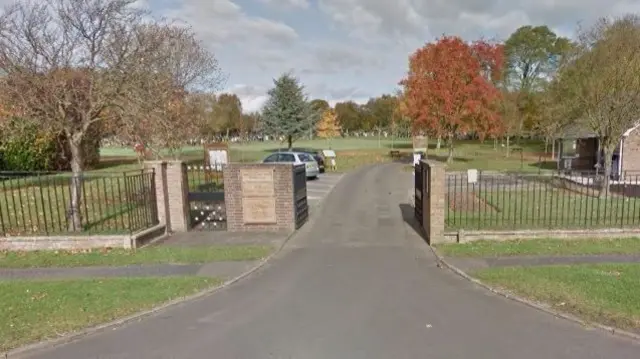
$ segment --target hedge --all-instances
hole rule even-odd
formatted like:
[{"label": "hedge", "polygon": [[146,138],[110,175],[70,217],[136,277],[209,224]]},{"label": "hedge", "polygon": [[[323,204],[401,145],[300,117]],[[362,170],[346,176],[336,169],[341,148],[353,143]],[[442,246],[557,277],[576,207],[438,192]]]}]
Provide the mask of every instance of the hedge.
[{"label": "hedge", "polygon": [[[3,137],[0,141],[0,170],[5,171],[69,171],[71,155],[66,137],[62,134],[41,130],[35,123],[22,119],[16,118],[7,122],[3,129]],[[90,169],[96,166],[99,162],[100,130],[96,125],[86,134],[82,146],[84,153],[84,169]]]}]

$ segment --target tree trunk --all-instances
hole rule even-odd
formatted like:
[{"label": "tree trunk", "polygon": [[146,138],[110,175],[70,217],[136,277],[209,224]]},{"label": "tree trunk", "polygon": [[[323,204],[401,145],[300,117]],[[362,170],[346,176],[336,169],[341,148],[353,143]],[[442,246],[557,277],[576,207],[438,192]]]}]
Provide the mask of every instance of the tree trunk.
[{"label": "tree trunk", "polygon": [[441,147],[441,142],[442,140],[440,136],[437,137],[436,149],[439,150]]},{"label": "tree trunk", "polygon": [[556,153],[555,155],[556,149],[555,147],[556,143],[555,139],[554,138],[551,142],[552,148],[552,155],[551,159],[554,160],[556,159]]},{"label": "tree trunk", "polygon": [[292,149],[293,140],[292,135],[288,135],[287,137],[288,149],[290,152]]},{"label": "tree trunk", "polygon": [[69,136],[69,146],[71,154],[71,164],[72,176],[70,182],[70,206],[68,212],[68,230],[72,232],[77,232],[82,230],[82,216],[81,209],[82,187],[83,154],[81,145],[82,141],[82,136]]},{"label": "tree trunk", "polygon": [[545,155],[548,154],[549,143],[549,139],[546,135],[545,137],[545,150],[544,148]]},{"label": "tree trunk", "polygon": [[506,157],[510,157],[510,137],[508,134],[506,137]]},{"label": "tree trunk", "polygon": [[599,196],[601,199],[609,197],[610,189],[610,179],[612,160],[612,150],[607,146],[603,147],[604,157],[603,179],[601,185]]},{"label": "tree trunk", "polygon": [[449,135],[448,146],[448,152],[447,163],[452,163],[454,158],[453,156],[454,152],[454,146],[453,135],[451,135],[450,137]]},{"label": "tree trunk", "polygon": [[498,140],[499,139],[495,138],[494,137],[493,144],[494,151],[497,150],[498,146]]}]

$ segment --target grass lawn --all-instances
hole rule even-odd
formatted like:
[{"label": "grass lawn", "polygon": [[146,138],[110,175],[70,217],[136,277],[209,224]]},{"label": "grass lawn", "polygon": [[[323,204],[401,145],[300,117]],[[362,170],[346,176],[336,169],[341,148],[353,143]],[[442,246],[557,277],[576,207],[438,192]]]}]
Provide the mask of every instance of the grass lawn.
[{"label": "grass lawn", "polygon": [[589,265],[554,266],[536,267],[512,267],[484,269],[472,274],[487,283],[548,304],[557,309],[575,314],[589,321],[602,323],[629,330],[640,331],[640,272],[640,264],[597,264]]},{"label": "grass lawn", "polygon": [[[393,149],[409,154],[411,150],[411,139],[400,139],[392,140],[383,138],[379,141],[375,138],[338,138],[330,140],[299,140],[294,143],[293,150],[308,150],[317,151],[325,149],[332,149],[336,152],[337,158],[338,172],[344,172],[363,165],[390,161],[389,151]],[[230,143],[230,160],[234,162],[259,162],[273,152],[279,150],[286,150],[286,144],[275,141],[267,141],[263,142]],[[118,168],[138,168],[135,159],[135,153],[132,149],[115,147],[101,148],[101,155],[104,160],[105,166],[109,163]],[[187,146],[182,149],[181,158],[188,163],[199,166],[203,164],[204,154],[202,146]]]},{"label": "grass lawn", "polygon": [[0,352],[38,341],[54,338],[83,328],[106,322],[144,310],[149,309],[164,302],[193,294],[206,288],[220,284],[221,280],[198,277],[168,277],[166,278],[126,278],[49,281],[0,281]]},{"label": "grass lawn", "polygon": [[427,153],[428,159],[438,161],[446,164],[447,171],[460,171],[470,169],[505,171],[533,172],[553,170],[556,169],[556,163],[549,158],[550,154],[544,153],[544,145],[536,141],[523,141],[521,147],[521,151],[513,151],[507,158],[505,149],[500,146],[494,147],[493,141],[488,140],[483,143],[479,141],[459,141],[454,143],[454,159],[452,163],[446,163],[448,155],[448,149],[444,147],[436,150],[432,142]]},{"label": "grass lawn", "polygon": [[135,251],[120,249],[105,249],[73,251],[0,252],[0,268],[78,267],[91,266],[117,266],[141,264],[197,264],[220,261],[248,261],[262,259],[269,255],[273,249],[269,246],[251,245],[221,245],[217,246],[185,247],[160,246],[149,247]]},{"label": "grass lawn", "polygon": [[436,245],[438,251],[448,257],[490,257],[513,256],[526,256],[530,255],[549,256],[585,255],[604,254],[640,254],[640,238],[601,239],[595,238],[573,240],[546,238],[548,239],[532,239],[505,241],[479,241],[456,244],[442,244]]},{"label": "grass lawn", "polygon": [[447,198],[448,204],[445,221],[447,229],[545,229],[562,228],[635,227],[640,224],[640,198],[632,198],[620,196],[612,196],[601,199],[595,196],[554,188],[550,185],[541,184],[517,189],[500,188],[476,189],[450,189]]}]

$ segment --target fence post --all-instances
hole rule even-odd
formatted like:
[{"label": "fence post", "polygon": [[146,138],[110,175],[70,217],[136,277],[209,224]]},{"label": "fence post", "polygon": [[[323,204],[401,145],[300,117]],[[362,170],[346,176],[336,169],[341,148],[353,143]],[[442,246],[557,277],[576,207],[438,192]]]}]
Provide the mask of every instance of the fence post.
[{"label": "fence post", "polygon": [[167,180],[167,163],[164,161],[145,161],[144,166],[149,169],[153,169],[154,173],[155,193],[156,197],[157,213],[159,223],[165,225],[167,233],[171,230],[170,226],[169,213],[168,191]]},{"label": "fence post", "polygon": [[445,201],[447,188],[445,168],[442,164],[436,163],[429,161],[422,161],[424,167],[427,167],[428,176],[424,177],[426,191],[427,195],[423,200],[423,208],[424,228],[427,240],[430,245],[440,243],[446,242],[444,235],[444,226],[446,211],[446,205]]}]

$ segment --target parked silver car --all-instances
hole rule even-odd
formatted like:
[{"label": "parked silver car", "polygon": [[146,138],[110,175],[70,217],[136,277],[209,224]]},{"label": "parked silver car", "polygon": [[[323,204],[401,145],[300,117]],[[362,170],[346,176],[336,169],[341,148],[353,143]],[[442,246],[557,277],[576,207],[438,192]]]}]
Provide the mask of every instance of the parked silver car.
[{"label": "parked silver car", "polygon": [[318,164],[311,154],[301,152],[281,151],[269,155],[261,162],[266,163],[283,163],[304,164],[306,172],[306,177],[313,179],[317,178],[320,172]]}]

